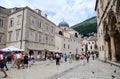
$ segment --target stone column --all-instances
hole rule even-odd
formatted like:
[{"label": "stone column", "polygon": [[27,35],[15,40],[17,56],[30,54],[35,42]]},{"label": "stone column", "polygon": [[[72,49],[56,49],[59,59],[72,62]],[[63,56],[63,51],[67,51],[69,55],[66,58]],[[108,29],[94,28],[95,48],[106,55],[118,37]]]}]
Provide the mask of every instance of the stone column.
[{"label": "stone column", "polygon": [[114,38],[115,32],[114,31],[110,31],[109,34],[110,34],[110,38],[111,48],[112,57],[112,61],[116,62],[114,61],[116,61],[115,50],[115,42]]},{"label": "stone column", "polygon": [[105,54],[104,52],[105,61],[108,60],[109,60],[109,52],[110,48],[109,47],[109,43],[110,39],[109,34],[105,34],[104,37],[105,44],[104,42],[105,48]]},{"label": "stone column", "polygon": [[106,55],[106,60],[110,59],[109,58],[109,50],[108,41],[105,42],[106,48],[105,46],[106,50],[106,54],[105,57]]}]

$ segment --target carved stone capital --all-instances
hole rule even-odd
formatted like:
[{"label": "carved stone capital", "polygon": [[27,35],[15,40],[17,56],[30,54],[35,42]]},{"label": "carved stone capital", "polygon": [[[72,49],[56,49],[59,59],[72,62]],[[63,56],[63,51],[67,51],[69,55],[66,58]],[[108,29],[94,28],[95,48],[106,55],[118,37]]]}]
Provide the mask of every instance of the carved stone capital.
[{"label": "carved stone capital", "polygon": [[109,35],[112,37],[114,37],[115,33],[115,31],[109,31]]},{"label": "carved stone capital", "polygon": [[110,41],[110,38],[109,34],[105,34],[104,37],[105,42],[106,41]]}]

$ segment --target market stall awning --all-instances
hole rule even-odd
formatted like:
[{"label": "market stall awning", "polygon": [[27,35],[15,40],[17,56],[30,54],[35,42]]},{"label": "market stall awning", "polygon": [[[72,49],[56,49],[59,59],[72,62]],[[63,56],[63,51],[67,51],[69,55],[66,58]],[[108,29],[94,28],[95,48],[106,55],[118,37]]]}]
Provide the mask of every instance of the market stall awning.
[{"label": "market stall awning", "polygon": [[17,48],[13,46],[9,46],[0,50],[4,51],[2,52],[6,52],[17,51],[24,51],[21,49]]}]

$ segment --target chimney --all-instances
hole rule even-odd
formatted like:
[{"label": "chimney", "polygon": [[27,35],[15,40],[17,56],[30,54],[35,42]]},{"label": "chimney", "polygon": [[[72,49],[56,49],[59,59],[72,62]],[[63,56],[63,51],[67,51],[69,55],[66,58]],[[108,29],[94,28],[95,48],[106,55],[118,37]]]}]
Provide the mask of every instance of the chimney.
[{"label": "chimney", "polygon": [[47,14],[45,14],[45,18],[47,18]]},{"label": "chimney", "polygon": [[35,11],[39,14],[41,14],[41,10],[39,9],[35,9]]}]

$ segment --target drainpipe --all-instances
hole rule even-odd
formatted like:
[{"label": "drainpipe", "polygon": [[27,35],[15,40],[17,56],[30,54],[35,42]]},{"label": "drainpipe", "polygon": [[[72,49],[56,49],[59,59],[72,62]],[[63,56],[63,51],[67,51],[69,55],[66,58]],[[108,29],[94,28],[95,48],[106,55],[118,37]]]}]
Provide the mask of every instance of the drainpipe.
[{"label": "drainpipe", "polygon": [[23,31],[24,19],[24,12],[25,8],[23,8],[23,12],[22,21],[21,34],[20,47],[21,50],[22,48],[22,43],[23,35]]}]

